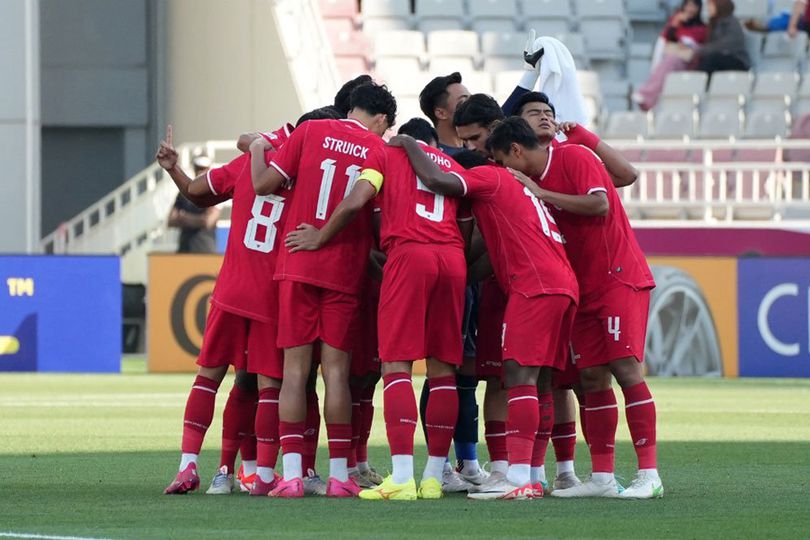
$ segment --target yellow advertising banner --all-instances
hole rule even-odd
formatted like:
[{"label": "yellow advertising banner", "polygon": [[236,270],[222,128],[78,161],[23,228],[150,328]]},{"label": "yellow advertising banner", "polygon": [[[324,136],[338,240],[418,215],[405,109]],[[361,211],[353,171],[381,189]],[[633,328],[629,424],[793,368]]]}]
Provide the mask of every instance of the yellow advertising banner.
[{"label": "yellow advertising banner", "polygon": [[147,310],[147,333],[148,371],[153,372],[196,372],[196,359],[199,354],[211,295],[222,261],[222,255],[180,255],[172,253],[149,254]]},{"label": "yellow advertising banner", "polygon": [[657,286],[652,295],[645,353],[648,370],[658,375],[721,375],[727,377],[739,376],[738,321],[738,263],[735,257],[650,257],[648,261],[653,270]]}]

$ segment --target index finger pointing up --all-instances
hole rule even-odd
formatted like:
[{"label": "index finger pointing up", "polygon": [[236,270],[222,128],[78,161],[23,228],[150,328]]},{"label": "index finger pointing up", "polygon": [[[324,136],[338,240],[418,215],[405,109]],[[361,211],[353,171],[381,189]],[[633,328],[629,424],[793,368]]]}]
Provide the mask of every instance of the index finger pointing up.
[{"label": "index finger pointing up", "polygon": [[173,129],[172,125],[168,123],[166,130],[166,141],[169,146],[171,146],[172,145]]}]

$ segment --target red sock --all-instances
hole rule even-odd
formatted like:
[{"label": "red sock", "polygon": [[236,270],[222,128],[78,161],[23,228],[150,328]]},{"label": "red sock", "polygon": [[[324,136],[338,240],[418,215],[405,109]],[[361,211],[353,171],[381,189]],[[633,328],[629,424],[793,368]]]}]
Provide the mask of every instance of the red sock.
[{"label": "red sock", "polygon": [[583,403],[579,407],[579,415],[580,425],[584,440],[588,445],[588,441],[587,420],[585,411],[584,396],[583,399]]},{"label": "red sock", "polygon": [[357,450],[359,445],[360,435],[363,423],[363,412],[360,405],[360,397],[364,388],[357,386],[350,386],[351,393],[352,417],[351,425],[352,429],[351,438],[351,450],[347,462],[347,468],[355,468],[357,465]]},{"label": "red sock", "polygon": [[213,419],[216,394],[220,383],[197,374],[187,400],[184,416],[183,432],[181,448],[183,453],[199,454],[207,430]]},{"label": "red sock", "polygon": [[362,414],[363,422],[361,427],[360,436],[357,449],[357,462],[364,463],[368,463],[368,456],[367,452],[369,439],[373,422],[374,412],[374,408],[373,399],[376,388],[376,383],[363,389],[360,402],[360,407]]},{"label": "red sock", "polygon": [[265,388],[260,391],[258,408],[255,420],[255,428],[257,444],[257,466],[275,468],[280,445],[279,436],[279,388]]},{"label": "red sock", "polygon": [[326,426],[328,439],[329,459],[337,459],[344,458],[348,460],[349,454],[351,453],[352,431],[352,426],[350,423],[344,424],[337,424],[327,423]]},{"label": "red sock", "polygon": [[634,386],[623,389],[625,400],[625,412],[631,436],[637,456],[639,469],[657,469],[656,434],[656,407],[646,382],[642,382]]},{"label": "red sock", "polygon": [[305,422],[300,422],[294,423],[279,421],[279,437],[283,455],[294,453],[303,454],[304,444],[304,438]]},{"label": "red sock", "polygon": [[257,394],[253,392],[244,390],[234,384],[231,390],[223,412],[222,445],[220,467],[226,466],[229,473],[234,473],[236,456],[244,438],[252,434]]},{"label": "red sock", "polygon": [[568,422],[566,423],[554,424],[552,431],[551,439],[554,449],[557,462],[568,461],[574,461],[575,457],[576,439],[576,422]]},{"label": "red sock", "polygon": [[489,454],[490,461],[508,461],[508,456],[506,442],[506,422],[496,421],[489,421],[485,423],[485,437]]},{"label": "red sock", "polygon": [[539,405],[538,409],[539,419],[538,426],[532,453],[531,464],[532,467],[539,467],[544,465],[547,448],[551,435],[554,417],[554,408],[552,394],[548,393],[538,395],[538,401]]},{"label": "red sock", "polygon": [[307,410],[305,424],[302,457],[302,470],[305,477],[309,469],[316,471],[316,460],[321,420],[318,396],[316,392],[312,391],[307,393]]},{"label": "red sock", "polygon": [[508,414],[506,438],[509,465],[524,464],[528,466],[531,462],[536,433],[539,423],[539,411],[537,393],[537,387],[533,385],[520,385],[508,389]]},{"label": "red sock", "polygon": [[[242,462],[249,461],[257,461],[257,442],[255,433],[255,429],[253,433],[243,439],[242,443],[239,450]],[[255,415],[254,417],[254,423],[255,421]]]},{"label": "red sock", "polygon": [[417,409],[411,379],[409,373],[399,372],[383,376],[384,388],[384,416],[389,444],[392,455],[413,455],[414,437],[417,420]]},{"label": "red sock", "polygon": [[586,404],[585,415],[587,419],[586,428],[588,433],[587,438],[590,450],[592,462],[592,472],[614,473],[614,465],[615,436],[618,422],[618,409],[615,395],[612,389],[588,393],[585,397]]},{"label": "red sock", "polygon": [[425,415],[428,446],[428,455],[434,457],[447,456],[453,437],[458,416],[459,401],[455,375],[444,377],[429,378],[430,397]]}]

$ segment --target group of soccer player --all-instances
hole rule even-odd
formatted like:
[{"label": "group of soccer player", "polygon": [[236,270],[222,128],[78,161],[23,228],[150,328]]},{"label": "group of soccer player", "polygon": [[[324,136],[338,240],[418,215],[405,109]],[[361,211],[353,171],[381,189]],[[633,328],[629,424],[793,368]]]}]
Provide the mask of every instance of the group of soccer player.
[{"label": "group of soccer player", "polygon": [[[212,421],[217,389],[232,364],[237,376],[224,410],[221,461],[208,494],[232,493],[237,452],[243,462],[235,482],[250,494],[289,498],[310,494],[378,500],[436,499],[451,491],[466,491],[471,499],[534,499],[548,493],[556,497],[658,498],[664,494],[656,463],[656,412],[642,366],[652,275],[630,227],[616,188],[633,183],[637,172],[618,152],[580,125],[556,122],[554,106],[545,94],[531,91],[540,67],[535,63],[502,108],[487,94],[470,94],[458,73],[433,79],[420,94],[420,106],[433,125],[422,119],[409,119],[387,143],[382,137],[395,125],[396,100],[386,87],[363,75],[345,84],[332,105],[315,110],[271,133],[246,133],[239,138],[240,157],[193,180],[180,169],[170,127],[155,156],[186,198],[201,207],[232,199],[231,227],[222,267],[213,292],[195,379],[185,407],[180,471],[165,493],[185,493],[199,488],[197,461],[205,434]],[[612,384],[614,377],[624,394],[627,422],[638,461],[638,472],[628,488],[618,484],[613,473],[618,407]],[[382,378],[384,417],[392,461],[391,474],[383,479],[368,463],[367,444],[373,418],[373,392]],[[429,454],[418,487],[414,475],[414,438],[420,416],[412,384],[413,362],[426,359],[427,377],[420,415]],[[324,483],[314,470],[321,412],[314,379],[321,371],[329,457],[328,481]],[[484,471],[477,460],[478,408],[474,395],[479,379],[487,381],[483,411],[491,471]],[[576,393],[581,426],[590,451],[592,474],[584,483],[575,474]],[[547,481],[544,464],[549,439],[556,453],[557,471],[553,483]],[[447,457],[455,435],[458,466],[454,471]],[[282,455],[282,475],[276,472],[279,449]]]}]

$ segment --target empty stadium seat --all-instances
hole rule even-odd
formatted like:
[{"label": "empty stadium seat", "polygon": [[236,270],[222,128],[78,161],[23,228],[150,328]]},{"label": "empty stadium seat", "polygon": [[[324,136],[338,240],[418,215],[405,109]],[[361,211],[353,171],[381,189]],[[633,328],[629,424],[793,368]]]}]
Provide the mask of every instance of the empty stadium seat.
[{"label": "empty stadium seat", "polygon": [[699,137],[707,139],[726,139],[732,137],[739,137],[742,132],[742,125],[738,109],[731,111],[713,111],[702,114],[699,130]]},{"label": "empty stadium seat", "polygon": [[427,36],[427,50],[430,55],[437,56],[468,57],[473,58],[478,56],[479,50],[478,36],[475,32],[459,30],[431,31]]},{"label": "empty stadium seat", "polygon": [[751,61],[751,67],[756,70],[759,69],[759,65],[761,60],[763,43],[764,41],[764,35],[760,33],[744,30],[745,45]]},{"label": "empty stadium seat", "polygon": [[649,119],[648,114],[640,111],[618,111],[610,114],[607,126],[603,136],[609,139],[635,139],[639,137],[646,138],[649,132]]},{"label": "empty stadium seat", "polygon": [[483,68],[486,72],[495,73],[501,71],[514,70],[521,69],[523,65],[522,54],[526,37],[515,32],[484,32],[481,36],[481,53],[484,59]]},{"label": "empty stadium seat", "polygon": [[335,55],[340,56],[356,56],[359,51],[363,51],[367,49],[367,42],[364,34],[355,30],[352,20],[347,18],[332,18],[323,20],[324,22],[332,49]]},{"label": "empty stadium seat", "polygon": [[667,10],[662,6],[660,2],[656,2],[651,0],[626,0],[627,18],[632,21],[655,22],[663,22],[667,17]]},{"label": "empty stadium seat", "polygon": [[404,30],[410,27],[411,14],[410,11],[410,0],[376,0],[370,1],[362,2],[361,11],[363,22],[363,28],[365,32],[372,36],[378,33],[393,30]]},{"label": "empty stadium seat", "polygon": [[787,135],[789,126],[786,113],[764,111],[756,112],[756,111],[749,114],[746,121],[745,138],[765,138],[784,137]]},{"label": "empty stadium seat", "polygon": [[657,139],[667,139],[687,137],[694,137],[695,133],[694,118],[693,114],[679,111],[669,112],[656,112],[654,122],[655,128],[654,132],[651,136]]},{"label": "empty stadium seat", "polygon": [[708,92],[709,96],[737,96],[741,95],[747,98],[750,95],[754,77],[753,73],[746,71],[720,71],[713,74],[710,81]]},{"label": "empty stadium seat", "polygon": [[763,20],[767,18],[768,14],[768,0],[734,0],[734,15],[741,19],[754,19]]},{"label": "empty stadium seat", "polygon": [[666,78],[662,94],[664,97],[687,96],[694,96],[699,99],[704,96],[708,79],[708,75],[704,72],[690,71],[679,71],[668,74]]},{"label": "empty stadium seat", "polygon": [[[523,70],[515,70],[496,73],[494,77],[494,97],[501,103],[511,94],[524,72]],[[474,92],[471,88],[470,90]]]},{"label": "empty stadium seat", "polygon": [[368,73],[369,69],[367,57],[360,55],[356,56],[339,56],[335,58],[337,68],[342,80],[347,80],[362,74]]},{"label": "empty stadium seat", "polygon": [[784,112],[791,104],[797,93],[799,81],[799,73],[791,72],[769,72],[758,74],[754,87],[749,108],[750,112]]},{"label": "empty stadium seat", "polygon": [[627,75],[629,80],[635,85],[645,82],[649,76],[651,71],[652,45],[648,43],[636,43],[631,43],[630,50],[630,54],[627,65]]},{"label": "empty stadium seat", "polygon": [[437,30],[443,30],[462,29],[464,25],[464,15],[465,11],[464,7],[463,0],[416,0],[415,9],[415,15],[418,27],[424,32],[431,32]]},{"label": "empty stadium seat", "polygon": [[353,18],[357,16],[357,2],[354,0],[320,0],[319,4],[322,16],[326,18]]},{"label": "empty stadium seat", "polygon": [[374,53],[376,57],[411,57],[420,58],[425,55],[426,50],[424,34],[418,31],[391,31],[384,34],[375,36],[374,43]]},{"label": "empty stadium seat", "polygon": [[671,112],[694,113],[698,104],[694,96],[684,95],[674,95],[672,96],[665,96],[661,97],[655,108],[655,112]]},{"label": "empty stadium seat", "polygon": [[600,86],[603,98],[603,104],[606,109],[611,112],[616,111],[627,111],[629,107],[630,83],[628,80],[600,80]]},{"label": "empty stadium seat", "polygon": [[493,90],[493,85],[492,72],[484,71],[461,72],[462,76],[462,81],[471,93],[479,93],[492,94]]},{"label": "empty stadium seat", "polygon": [[580,31],[585,38],[586,48],[590,59],[601,59],[624,60],[626,56],[627,36],[627,20],[625,10],[624,0],[576,0],[576,10]]},{"label": "empty stadium seat", "polygon": [[418,59],[414,57],[382,57],[376,59],[375,66],[375,70],[384,81],[389,77],[399,73],[406,74],[412,74],[416,76],[422,72],[422,66]]},{"label": "empty stadium seat", "polygon": [[433,73],[450,73],[458,71],[461,72],[469,72],[475,70],[475,65],[473,59],[468,57],[430,57],[428,69]]},{"label": "empty stadium seat", "polygon": [[401,126],[409,120],[413,118],[426,118],[420,109],[418,97],[401,97],[397,94],[397,109],[396,126]]},{"label": "empty stadium seat", "polygon": [[573,30],[572,6],[569,0],[532,0],[523,2],[523,15],[526,29],[534,28],[537,32],[537,36],[552,36],[561,33],[567,33]]},{"label": "empty stadium seat", "polygon": [[766,36],[761,59],[757,68],[760,71],[793,71],[797,69],[800,63],[806,57],[807,43],[807,34],[803,32],[792,38],[785,32],[770,32]]},{"label": "empty stadium seat", "polygon": [[472,29],[479,33],[485,31],[513,31],[519,18],[519,14],[517,0],[468,0],[469,12],[472,23]]},{"label": "empty stadium seat", "polygon": [[386,73],[384,79],[382,75],[379,76],[380,81],[385,83],[397,98],[417,97],[424,87],[433,77],[433,76],[425,72],[417,73],[410,72],[392,73]]}]

